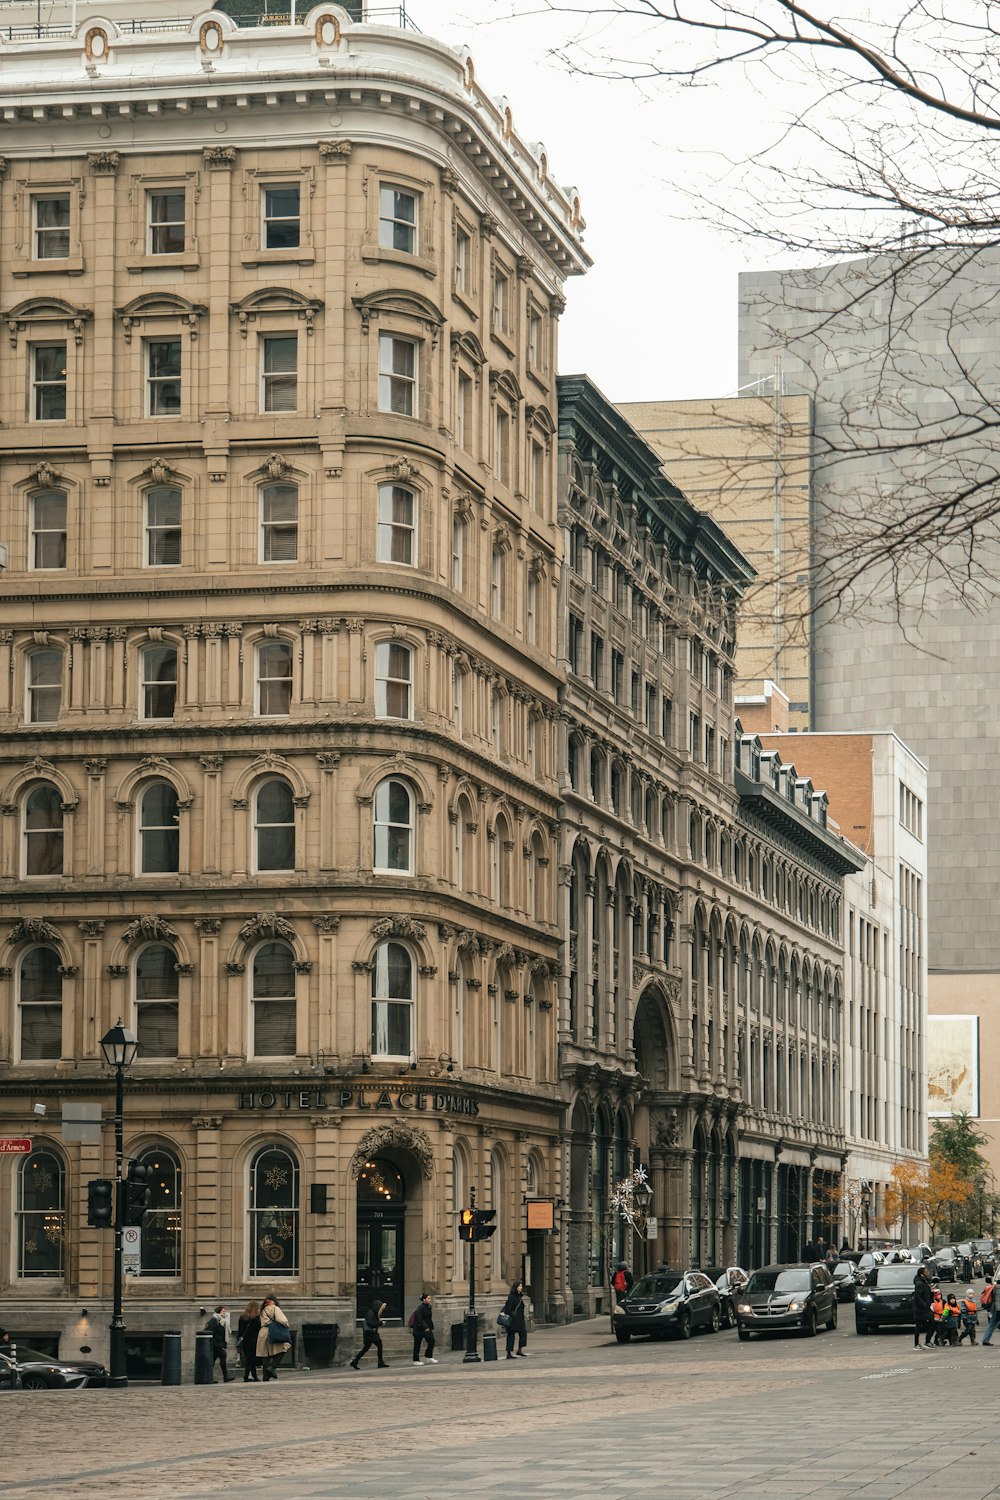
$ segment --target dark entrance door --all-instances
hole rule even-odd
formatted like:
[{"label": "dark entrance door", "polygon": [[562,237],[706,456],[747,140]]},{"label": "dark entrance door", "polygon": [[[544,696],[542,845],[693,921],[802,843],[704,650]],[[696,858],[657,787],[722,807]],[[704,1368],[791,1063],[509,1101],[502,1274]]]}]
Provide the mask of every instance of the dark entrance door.
[{"label": "dark entrance door", "polygon": [[386,1303],[385,1318],[402,1318],[405,1292],[403,1278],[404,1252],[405,1187],[401,1173],[391,1162],[379,1157],[363,1164],[358,1183],[357,1210],[357,1262],[356,1299],[357,1317],[362,1318],[375,1298]]}]

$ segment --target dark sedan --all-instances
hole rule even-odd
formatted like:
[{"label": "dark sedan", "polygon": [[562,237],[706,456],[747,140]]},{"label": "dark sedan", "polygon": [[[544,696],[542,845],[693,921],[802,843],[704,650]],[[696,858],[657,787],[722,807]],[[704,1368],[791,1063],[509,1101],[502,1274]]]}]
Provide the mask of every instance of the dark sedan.
[{"label": "dark sedan", "polygon": [[16,1359],[0,1354],[0,1385],[19,1386],[25,1390],[38,1390],[73,1389],[107,1385],[108,1373],[106,1368],[97,1362],[63,1360],[49,1356],[26,1345],[18,1343],[15,1347]]},{"label": "dark sedan", "polygon": [[859,1286],[862,1282],[862,1276],[854,1262],[847,1260],[840,1260],[833,1266],[832,1277],[839,1302],[849,1302],[854,1300]]},{"label": "dark sedan", "polygon": [[962,1278],[959,1256],[955,1246],[943,1246],[936,1250],[927,1266],[933,1279],[953,1283]]},{"label": "dark sedan", "polygon": [[914,1328],[913,1292],[916,1269],[913,1265],[886,1265],[878,1267],[869,1277],[867,1285],[859,1289],[855,1302],[855,1314],[856,1330],[859,1335],[877,1331],[882,1325]]},{"label": "dark sedan", "polygon": [[747,1342],[752,1332],[799,1330],[807,1336],[814,1336],[821,1323],[831,1330],[837,1327],[838,1301],[832,1279],[824,1264],[773,1265],[754,1272],[737,1302],[738,1334],[740,1341]]},{"label": "dark sedan", "polygon": [[726,1268],[713,1266],[701,1268],[706,1276],[715,1284],[720,1296],[721,1319],[722,1327],[728,1329],[736,1326],[735,1300],[737,1295],[749,1279],[747,1272],[736,1265]]},{"label": "dark sedan", "polygon": [[704,1273],[692,1270],[684,1273],[669,1271],[659,1272],[640,1278],[612,1314],[614,1332],[619,1343],[628,1343],[634,1334],[647,1334],[655,1338],[671,1335],[683,1339],[689,1338],[694,1328],[701,1326],[715,1332],[721,1325],[721,1298],[714,1285]]},{"label": "dark sedan", "polygon": [[990,1279],[994,1277],[997,1267],[997,1259],[994,1241],[990,1238],[980,1237],[971,1241],[978,1253],[982,1269],[982,1275]]}]

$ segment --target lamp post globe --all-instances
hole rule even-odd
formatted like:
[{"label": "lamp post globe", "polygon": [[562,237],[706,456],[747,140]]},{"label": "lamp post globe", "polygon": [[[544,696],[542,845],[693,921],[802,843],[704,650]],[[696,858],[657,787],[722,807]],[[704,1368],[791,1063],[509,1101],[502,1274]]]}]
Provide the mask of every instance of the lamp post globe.
[{"label": "lamp post globe", "polygon": [[115,1148],[116,1152],[113,1293],[113,1312],[110,1330],[109,1387],[127,1386],[125,1343],[125,1327],[123,1317],[123,1269],[122,1234],[124,1214],[123,1159],[123,1127],[124,1071],[133,1062],[138,1050],[138,1038],[120,1019],[102,1038],[100,1044],[107,1066],[114,1068],[116,1092],[115,1115]]}]

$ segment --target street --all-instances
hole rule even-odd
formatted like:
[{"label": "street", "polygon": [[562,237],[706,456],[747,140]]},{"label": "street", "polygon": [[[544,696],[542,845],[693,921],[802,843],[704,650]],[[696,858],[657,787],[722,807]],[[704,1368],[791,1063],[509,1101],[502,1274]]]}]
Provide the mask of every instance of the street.
[{"label": "street", "polygon": [[532,1333],[529,1359],[464,1367],[459,1354],[442,1351],[438,1365],[415,1369],[397,1354],[389,1371],[286,1373],[274,1385],[161,1388],[135,1385],[124,1391],[7,1394],[0,1398],[4,1437],[3,1496],[77,1500],[97,1494],[139,1500],[280,1497],[297,1500],[375,1500],[485,1494],[624,1497],[644,1492],[688,1500],[757,1496],[778,1500],[833,1493],[841,1500],[895,1500],[898,1496],[974,1500],[1000,1495],[992,1417],[1000,1376],[1000,1346],[914,1352],[909,1330],[857,1338],[851,1307],[844,1306],[838,1330],[810,1339],[769,1336],[740,1345],[734,1331],[697,1335],[687,1342],[615,1344],[605,1319]]}]

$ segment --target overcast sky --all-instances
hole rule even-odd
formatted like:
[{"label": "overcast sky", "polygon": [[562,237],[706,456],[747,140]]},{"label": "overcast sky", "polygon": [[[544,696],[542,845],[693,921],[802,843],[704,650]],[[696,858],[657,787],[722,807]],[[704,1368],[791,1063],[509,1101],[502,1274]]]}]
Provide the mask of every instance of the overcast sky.
[{"label": "overcast sky", "polygon": [[[419,29],[454,46],[469,45],[479,81],[492,96],[507,96],[518,131],[530,141],[544,141],[555,180],[578,188],[587,225],[585,243],[596,264],[585,277],[570,279],[560,335],[560,369],[565,373],[585,372],[615,401],[726,395],[735,391],[737,283],[739,270],[765,268],[764,247],[739,246],[690,208],[680,188],[718,169],[718,151],[736,156],[767,130],[759,101],[730,73],[706,88],[679,90],[663,85],[645,87],[573,73],[553,54],[573,33],[573,19],[542,13],[509,17],[510,0],[407,0]],[[626,44],[638,56],[642,38],[625,38],[612,22],[602,33],[596,28],[586,44],[593,56]]]}]

